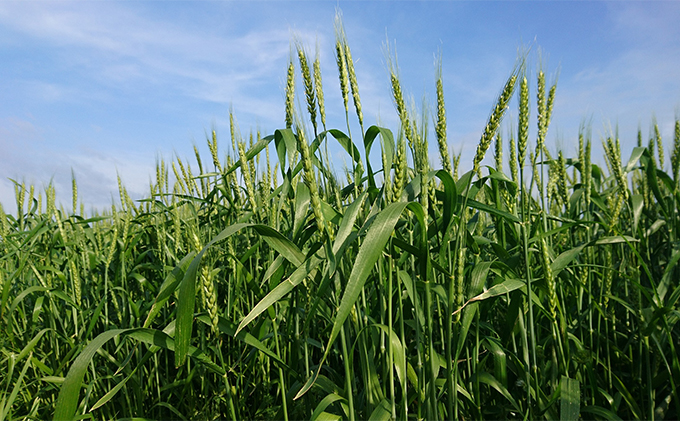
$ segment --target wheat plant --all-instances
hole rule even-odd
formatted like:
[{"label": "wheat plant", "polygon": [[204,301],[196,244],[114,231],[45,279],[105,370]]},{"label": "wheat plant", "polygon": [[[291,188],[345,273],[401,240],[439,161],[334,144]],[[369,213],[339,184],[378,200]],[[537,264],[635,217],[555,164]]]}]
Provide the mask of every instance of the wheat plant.
[{"label": "wheat plant", "polygon": [[[120,204],[98,214],[78,213],[77,183],[73,176],[72,213],[57,207],[52,185],[43,192],[16,182],[17,210],[0,209],[0,420],[57,419],[568,419],[680,419],[679,303],[680,218],[679,211],[680,123],[676,121],[670,173],[665,173],[662,140],[656,125],[648,146],[622,152],[617,133],[603,139],[606,168],[597,163],[588,127],[581,127],[576,157],[560,149],[552,159],[547,145],[556,84],[546,91],[545,73],[537,71],[538,138],[529,139],[531,70],[521,56],[493,105],[471,166],[450,157],[446,123],[455,124],[455,117],[445,114],[441,60],[433,71],[436,94],[434,134],[439,148],[441,170],[428,157],[428,115],[407,108],[395,54],[389,58],[389,77],[400,127],[366,127],[348,37],[337,18],[335,51],[347,130],[327,128],[324,98],[319,60],[311,61],[302,43],[294,42],[288,67],[282,128],[267,136],[241,134],[232,111],[230,115],[231,140],[208,137],[210,158],[159,160],[147,198],[134,203],[120,183]],[[351,163],[345,184],[329,165],[328,147],[344,150]],[[350,91],[361,132],[350,134]],[[296,95],[303,95],[308,120],[294,107]],[[507,109],[518,105],[517,122],[503,121]],[[495,161],[487,166],[486,154],[495,138]],[[379,163],[367,160],[373,147],[381,151]],[[294,90],[298,70],[305,89]],[[504,169],[503,148],[510,150]]]}]

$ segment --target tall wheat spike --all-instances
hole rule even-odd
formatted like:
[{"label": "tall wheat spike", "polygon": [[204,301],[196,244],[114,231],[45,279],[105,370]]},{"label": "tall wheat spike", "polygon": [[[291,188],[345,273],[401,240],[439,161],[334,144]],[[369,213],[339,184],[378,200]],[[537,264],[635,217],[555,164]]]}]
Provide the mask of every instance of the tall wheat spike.
[{"label": "tall wheat spike", "polygon": [[0,203],[0,239],[5,240],[6,240],[7,236],[9,233],[9,225],[7,219],[7,215],[6,215],[2,206],[2,203]]},{"label": "tall wheat spike", "polygon": [[558,153],[557,165],[558,171],[557,178],[558,176],[558,193],[562,203],[565,207],[566,213],[569,214],[570,210],[570,204],[568,186],[570,180],[569,179],[566,168],[566,161],[563,152],[560,150]]},{"label": "tall wheat spike", "polygon": [[[77,214],[78,208],[77,204],[78,202],[78,192],[76,180],[74,171],[72,170],[71,174],[72,176],[72,211],[74,215]],[[23,189],[23,184],[22,186],[22,191]]]},{"label": "tall wheat spike", "polygon": [[590,206],[591,201],[592,185],[592,175],[591,152],[591,140],[589,135],[586,139],[584,158],[585,156],[584,165],[584,181],[583,181],[585,189],[584,199],[586,208]]},{"label": "tall wheat spike", "polygon": [[316,116],[317,112],[316,103],[316,95],[312,73],[310,69],[308,58],[306,53],[302,44],[298,41],[296,45],[297,52],[302,74],[305,91],[305,95],[307,103],[307,108],[314,131],[315,136],[316,138],[317,128]]},{"label": "tall wheat spike", "polygon": [[310,151],[304,134],[304,130],[299,125],[297,134],[298,138],[298,144],[302,157],[302,161],[304,172],[304,180],[310,192],[310,197],[313,211],[319,232],[323,235],[326,231],[326,225],[325,218],[322,211],[317,180],[313,167]]},{"label": "tall wheat spike", "polygon": [[363,115],[356,73],[349,45],[347,42],[343,27],[342,34],[343,45],[345,52],[345,58],[347,62],[347,68],[352,95],[358,120],[363,134]]},{"label": "tall wheat spike", "polygon": [[211,155],[215,169],[218,173],[222,173],[222,167],[219,159],[217,139],[215,130],[212,130],[212,141],[209,137],[207,140],[208,145]]},{"label": "tall wheat spike", "polygon": [[285,96],[285,120],[286,128],[290,129],[293,125],[295,101],[295,69],[294,64],[292,58],[289,61],[287,73],[287,78]]},{"label": "tall wheat spike", "polygon": [[680,119],[676,118],[675,122],[674,131],[674,145],[672,154],[671,159],[672,166],[673,178],[675,185],[675,189],[677,190],[679,186],[679,182],[678,177],[680,173]]},{"label": "tall wheat spike", "polygon": [[528,141],[529,111],[530,113],[529,102],[529,91],[528,82],[526,76],[523,76],[520,84],[519,107],[519,120],[518,127],[517,150],[517,160],[520,172],[524,166],[527,151]]},{"label": "tall wheat spike", "polygon": [[663,171],[665,164],[665,160],[664,149],[662,139],[662,137],[655,117],[653,120],[653,125],[654,137],[656,144],[659,160],[659,168]]},{"label": "tall wheat spike", "polygon": [[240,160],[241,168],[241,173],[244,180],[248,197],[253,213],[258,213],[259,207],[257,203],[255,192],[254,183],[251,176],[251,173],[246,155],[245,146],[243,142],[238,142],[238,151]]},{"label": "tall wheat spike", "polygon": [[392,94],[395,106],[401,122],[401,128],[411,148],[413,148],[413,132],[410,121],[399,77],[396,51],[393,58],[391,54],[388,45],[386,48],[386,52],[388,64],[388,69],[390,74],[390,78]]},{"label": "tall wheat spike", "polygon": [[616,144],[611,137],[608,137],[604,143],[605,155],[615,177],[620,192],[623,196],[624,200],[627,200],[629,192],[627,186],[627,181],[623,172],[620,148],[617,141]]},{"label": "tall wheat spike", "polygon": [[322,76],[320,66],[319,51],[318,44],[317,42],[317,46],[315,58],[313,65],[314,84],[316,91],[316,96],[318,101],[319,111],[321,121],[324,131],[326,130],[326,117],[324,97],[322,82]]},{"label": "tall wheat spike", "polygon": [[515,184],[519,184],[518,173],[518,167],[517,146],[514,131],[511,125],[510,132],[510,137],[508,142],[509,156],[509,160],[508,162],[512,179]]},{"label": "tall wheat spike", "polygon": [[473,162],[473,172],[480,175],[480,165],[491,143],[493,137],[497,131],[506,110],[515,88],[517,79],[517,71],[514,71],[507,81],[498,99],[485,128],[479,143],[477,149]]},{"label": "tall wheat spike", "polygon": [[500,128],[495,137],[495,143],[494,156],[495,170],[503,172],[503,143],[502,136]]},{"label": "tall wheat spike", "polygon": [[345,56],[345,51],[343,43],[343,36],[344,30],[342,24],[342,18],[340,13],[338,12],[335,17],[334,25],[336,42],[335,43],[335,56],[339,74],[339,80],[346,116],[348,113],[349,91],[349,78],[347,66],[347,62]]},{"label": "tall wheat spike", "polygon": [[452,174],[451,160],[448,147],[447,138],[447,128],[445,104],[444,98],[441,62],[441,55],[437,61],[436,80],[437,110],[437,119],[435,131],[439,148],[441,163],[444,170],[450,174]]},{"label": "tall wheat spike", "polygon": [[396,156],[394,165],[395,169],[393,189],[393,196],[395,201],[399,201],[407,181],[407,170],[406,141],[403,134],[403,131],[400,130],[397,140]]}]

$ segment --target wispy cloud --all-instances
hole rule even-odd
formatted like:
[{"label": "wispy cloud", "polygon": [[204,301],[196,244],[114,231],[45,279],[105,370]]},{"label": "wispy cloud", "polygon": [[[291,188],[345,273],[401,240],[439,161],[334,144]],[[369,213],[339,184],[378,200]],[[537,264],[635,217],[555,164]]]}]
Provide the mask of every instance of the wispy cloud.
[{"label": "wispy cloud", "polygon": [[[235,104],[237,113],[249,121],[272,126],[282,118],[283,103],[278,84],[290,52],[290,30],[286,27],[265,25],[256,27],[238,26],[222,31],[201,27],[197,21],[183,26],[175,21],[165,21],[130,3],[98,3],[68,2],[62,3],[2,2],[0,6],[0,26],[18,35],[28,55],[32,48],[51,57],[55,72],[49,78],[28,74],[20,77],[14,87],[33,102],[51,106],[65,103],[100,104],[121,103],[126,96],[137,103],[146,96],[169,97],[177,104],[198,101],[204,103]],[[0,160],[2,171],[2,202],[12,201],[14,193],[8,177],[31,176],[25,181],[37,184],[53,180],[62,201],[69,195],[71,168],[75,173],[85,198],[97,206],[108,203],[111,191],[117,190],[116,176],[117,170],[132,194],[139,197],[147,190],[149,174],[153,173],[153,156],[132,158],[130,153],[111,145],[93,145],[93,149],[105,150],[108,157],[81,149],[88,144],[75,140],[69,147],[50,137],[41,148],[34,148],[25,142],[28,138],[41,139],[39,129],[26,119],[10,117],[0,125],[0,143],[4,152]],[[308,45],[325,42],[325,35],[297,29],[296,35]],[[164,106],[158,99],[149,99],[151,107]],[[188,112],[201,114],[200,108]],[[63,71],[64,77],[53,77]]]},{"label": "wispy cloud", "polygon": [[677,26],[680,8],[668,6],[670,2],[653,2],[644,6],[637,4],[617,4],[610,8],[613,38],[619,39],[621,46],[616,48],[611,58],[586,67],[574,74],[560,79],[556,107],[559,111],[558,120],[565,123],[561,128],[574,135],[578,126],[573,124],[576,119],[593,119],[593,135],[597,137],[611,135],[611,130],[619,127],[623,150],[627,151],[634,146],[638,125],[642,128],[645,137],[654,114],[658,118],[664,139],[672,139],[671,131],[677,108],[680,103],[680,79],[674,76],[680,66],[680,52],[677,48],[680,32]]},{"label": "wispy cloud", "polygon": [[153,163],[145,156],[133,153],[112,155],[88,148],[83,148],[72,150],[57,150],[46,144],[42,134],[45,130],[26,119],[10,118],[0,122],[0,149],[4,151],[0,158],[0,165],[3,177],[0,181],[0,203],[7,205],[15,202],[14,185],[10,178],[21,184],[32,185],[40,192],[51,183],[57,192],[57,202],[66,205],[70,203],[72,170],[78,183],[82,201],[87,204],[101,209],[111,203],[111,193],[117,191],[117,174],[121,173],[121,177],[130,193],[136,198],[141,198],[148,189],[149,174],[153,173]]},{"label": "wispy cloud", "polygon": [[[60,65],[88,79],[94,79],[101,88],[114,86],[125,91],[154,86],[161,89],[170,89],[182,95],[200,100],[216,102],[237,102],[263,120],[270,121],[275,118],[270,109],[253,98],[253,91],[263,85],[268,88],[271,81],[276,80],[289,53],[290,32],[288,28],[274,27],[245,28],[245,33],[236,32],[220,34],[194,26],[184,27],[169,22],[157,21],[127,4],[102,2],[92,3],[57,3],[5,2],[0,5],[0,23],[43,44],[51,45],[61,53]],[[67,97],[63,93],[65,86],[44,86],[44,99],[53,100]],[[317,34],[298,31],[298,36],[307,41],[316,39]]]},{"label": "wispy cloud", "polygon": [[677,48],[677,43],[680,38],[680,27],[677,23],[680,19],[680,8],[675,2],[657,1],[655,2],[625,2],[609,4],[609,10],[613,23],[613,30],[617,36],[635,46],[651,49],[673,47]]}]

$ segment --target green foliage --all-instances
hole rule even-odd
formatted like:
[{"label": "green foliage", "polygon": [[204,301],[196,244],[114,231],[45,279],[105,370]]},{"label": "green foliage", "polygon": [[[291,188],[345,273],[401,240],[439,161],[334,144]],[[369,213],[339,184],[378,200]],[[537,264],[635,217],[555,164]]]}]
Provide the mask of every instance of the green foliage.
[{"label": "green foliage", "polygon": [[[203,166],[197,152],[197,170],[186,161],[159,162],[149,197],[134,204],[121,184],[121,205],[102,215],[77,214],[77,185],[73,179],[73,215],[56,208],[51,185],[43,196],[17,182],[17,214],[0,210],[0,420],[96,418],[209,419],[555,419],[680,418],[679,304],[680,225],[676,135],[670,176],[660,167],[661,137],[656,133],[650,148],[637,147],[625,162],[616,136],[603,141],[609,172],[592,162],[590,134],[583,128],[576,159],[561,151],[552,159],[545,144],[556,85],[546,91],[545,74],[538,74],[539,145],[525,169],[530,99],[524,57],[512,71],[482,133],[472,170],[458,178],[447,154],[443,97],[438,97],[437,136],[443,169],[432,170],[427,157],[427,124],[405,109],[394,57],[390,75],[400,126],[395,131],[373,125],[364,131],[357,80],[344,30],[338,20],[336,54],[345,111],[351,90],[363,138],[356,139],[342,130],[325,128],[319,63],[313,62],[313,75],[303,46],[297,45],[312,132],[288,106],[284,129],[246,144],[232,119],[231,148],[220,163],[217,137],[208,138],[214,171]],[[502,166],[502,117],[513,95],[519,95],[518,137],[510,136],[508,172]],[[328,165],[327,142],[339,142],[351,162],[344,184]],[[481,165],[494,137],[496,142],[496,167]],[[382,169],[367,160],[375,141],[380,143]],[[287,104],[294,104],[294,75],[288,74]],[[279,171],[272,174],[268,148],[275,148]],[[440,68],[434,81],[438,92],[443,92]],[[170,167],[175,174],[174,184],[167,181]],[[266,172],[257,164],[266,156]]]}]

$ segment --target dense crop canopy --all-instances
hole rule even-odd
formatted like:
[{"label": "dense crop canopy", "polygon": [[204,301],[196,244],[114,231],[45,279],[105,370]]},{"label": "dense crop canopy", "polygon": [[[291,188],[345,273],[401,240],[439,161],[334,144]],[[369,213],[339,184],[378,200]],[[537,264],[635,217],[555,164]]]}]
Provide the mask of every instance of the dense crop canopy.
[{"label": "dense crop canopy", "polygon": [[[326,130],[320,67],[298,43],[288,69],[285,128],[246,142],[234,125],[226,155],[214,134],[209,140],[212,167],[196,153],[197,164],[160,161],[147,199],[134,203],[120,185],[121,205],[102,215],[77,214],[77,183],[73,183],[73,213],[56,208],[51,186],[44,195],[17,183],[17,212],[0,210],[0,419],[146,418],[153,419],[572,419],[633,419],[680,418],[679,283],[680,125],[677,121],[670,175],[655,148],[639,146],[626,156],[615,135],[603,140],[606,170],[593,162],[589,130],[580,131],[578,156],[550,152],[546,140],[555,92],[537,72],[538,131],[533,147],[529,139],[530,82],[523,57],[511,71],[481,135],[472,170],[459,176],[459,157],[449,157],[441,69],[437,69],[436,135],[442,169],[433,168],[428,153],[428,121],[405,108],[395,58],[389,58],[391,85],[401,127],[364,127],[357,77],[342,24],[338,20],[336,49],[347,127]],[[331,167],[328,144],[347,153],[346,181]],[[515,95],[519,106],[517,131],[504,136],[503,118]],[[308,114],[294,113],[295,95],[305,95]],[[486,153],[495,141],[495,166],[483,166]],[[300,68],[305,93],[295,93],[295,69]],[[355,110],[360,129],[350,133],[350,113]],[[379,163],[368,161],[372,149],[380,152]],[[657,129],[650,145],[662,144]],[[511,159],[503,163],[504,148]]]}]

